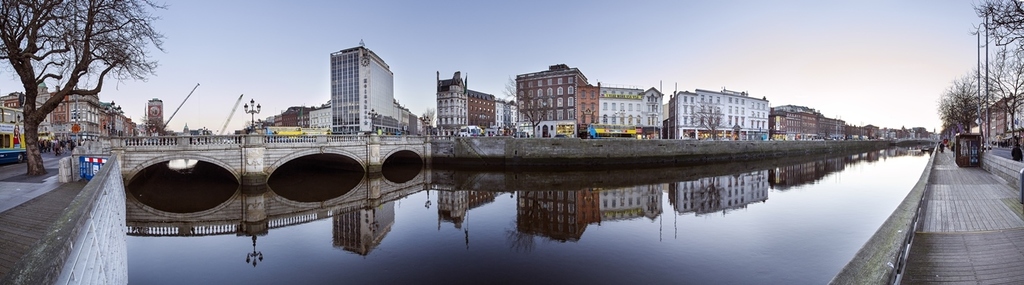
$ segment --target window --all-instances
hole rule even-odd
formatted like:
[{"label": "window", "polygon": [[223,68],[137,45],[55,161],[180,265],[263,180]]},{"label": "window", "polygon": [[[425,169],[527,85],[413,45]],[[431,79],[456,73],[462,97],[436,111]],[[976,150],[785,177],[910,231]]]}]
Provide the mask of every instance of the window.
[{"label": "window", "polygon": [[563,107],[563,100],[560,96],[557,101],[557,107]]},{"label": "window", "polygon": [[567,105],[570,106],[574,106],[574,98],[572,97],[568,97],[567,101]]},{"label": "window", "polygon": [[544,86],[543,85],[543,81],[542,80],[538,80],[537,82],[537,86],[540,87]]},{"label": "window", "polygon": [[557,80],[557,84],[563,84],[563,78],[558,78]]},{"label": "window", "polygon": [[543,94],[544,94],[542,89],[537,89],[536,96],[537,97],[543,96]]},{"label": "window", "polygon": [[602,116],[602,123],[603,123],[607,124],[608,122],[608,118],[607,114],[603,115]]},{"label": "window", "polygon": [[548,78],[550,79],[547,79],[547,83],[548,85],[552,85],[552,79]]},{"label": "window", "polygon": [[562,87],[558,87],[557,90],[557,95],[563,95],[563,89]]},{"label": "window", "polygon": [[633,104],[629,104],[629,109],[628,107],[629,111],[633,111]]},{"label": "window", "polygon": [[574,88],[573,86],[569,86],[567,90],[567,93],[570,94],[574,94]]},{"label": "window", "polygon": [[608,110],[608,103],[604,103],[602,104],[603,106],[603,110]]},{"label": "window", "polygon": [[619,110],[623,110],[624,112],[625,108],[624,103],[620,103],[619,106]]},{"label": "window", "polygon": [[547,90],[547,91],[546,95],[549,96],[553,96],[553,89],[549,87]]}]

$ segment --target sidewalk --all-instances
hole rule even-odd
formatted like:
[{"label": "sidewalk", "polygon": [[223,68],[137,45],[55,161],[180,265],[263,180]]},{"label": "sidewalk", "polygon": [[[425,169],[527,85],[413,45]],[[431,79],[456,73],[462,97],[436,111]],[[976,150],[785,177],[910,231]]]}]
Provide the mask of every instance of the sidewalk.
[{"label": "sidewalk", "polygon": [[58,182],[56,160],[67,155],[59,157],[45,157],[43,162],[49,174],[42,176],[25,176],[26,164],[12,164],[0,166],[0,277],[6,275],[15,263],[19,261],[45,233],[82,189],[88,181],[62,184]]},{"label": "sidewalk", "polygon": [[1017,189],[1012,189],[1003,179],[980,168],[960,168],[955,165],[952,152],[936,153],[933,171],[927,186],[925,212],[911,246],[902,280],[903,284],[931,284],[935,283],[952,284],[1024,284],[1024,220],[1022,216],[1022,207],[1018,197]]}]

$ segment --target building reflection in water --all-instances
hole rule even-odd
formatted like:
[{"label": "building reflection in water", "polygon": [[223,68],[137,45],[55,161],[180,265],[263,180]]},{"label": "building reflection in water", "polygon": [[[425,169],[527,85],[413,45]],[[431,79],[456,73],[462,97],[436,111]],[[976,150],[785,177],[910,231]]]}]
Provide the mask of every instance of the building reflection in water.
[{"label": "building reflection in water", "polygon": [[336,214],[333,217],[333,246],[339,248],[365,256],[378,246],[391,229],[395,221],[395,214],[394,201],[384,203],[377,207],[367,208],[349,212]]},{"label": "building reflection in water", "polygon": [[[429,188],[425,206],[430,207],[430,192],[436,193],[438,230],[446,223],[465,232],[467,247],[469,240],[468,220],[470,211],[495,201],[497,196],[512,192],[516,203],[515,225],[507,230],[508,242],[514,250],[530,250],[536,236],[559,241],[579,241],[589,224],[638,219],[656,220],[663,212],[663,197],[667,195],[668,205],[677,213],[709,214],[744,208],[751,203],[766,202],[769,189],[785,190],[792,187],[814,182],[857,163],[883,160],[888,157],[925,154],[904,149],[891,149],[829,158],[805,158],[657,169],[624,170],[613,175],[606,171],[592,172],[525,173],[521,172],[497,173],[454,171],[437,169],[421,174],[419,169],[411,169],[414,178],[405,183],[385,182],[379,176],[351,178],[344,175],[345,185],[322,182],[313,178],[324,174],[299,177],[282,177],[278,182],[296,182],[280,189],[267,187],[244,189],[232,184],[232,191],[220,191],[205,199],[212,201],[200,207],[193,206],[195,202],[182,199],[160,199],[160,207],[146,208],[148,198],[182,194],[166,189],[169,179],[154,175],[144,176],[127,190],[135,195],[128,199],[128,235],[155,236],[192,236],[234,234],[254,237],[268,235],[268,230],[330,217],[332,221],[333,246],[361,255],[367,255],[382,242],[395,223],[395,202],[406,196]],[[254,245],[250,263],[262,256]],[[204,210],[205,212],[185,215],[176,213]],[[190,189],[203,189],[202,184]],[[194,167],[206,167],[201,162]]]},{"label": "building reflection in water", "polygon": [[729,210],[743,208],[750,203],[763,202],[767,200],[768,196],[767,170],[763,170],[729,175],[701,178],[693,180],[676,182],[668,184],[669,202],[678,214],[693,213],[699,215],[720,212],[724,213]]}]

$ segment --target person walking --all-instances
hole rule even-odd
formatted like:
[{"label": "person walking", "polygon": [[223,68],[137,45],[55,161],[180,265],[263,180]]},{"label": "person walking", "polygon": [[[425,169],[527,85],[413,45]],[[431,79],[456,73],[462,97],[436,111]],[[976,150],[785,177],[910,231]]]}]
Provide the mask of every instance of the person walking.
[{"label": "person walking", "polygon": [[1012,159],[1015,161],[1022,161],[1022,158],[1024,158],[1024,154],[1021,149],[1019,143],[1015,143],[1013,148],[1011,152]]}]

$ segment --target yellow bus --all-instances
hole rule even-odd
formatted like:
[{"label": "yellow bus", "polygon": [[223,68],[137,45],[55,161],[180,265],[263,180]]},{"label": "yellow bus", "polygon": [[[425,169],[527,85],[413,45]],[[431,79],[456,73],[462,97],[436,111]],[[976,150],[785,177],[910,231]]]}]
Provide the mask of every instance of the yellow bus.
[{"label": "yellow bus", "polygon": [[24,130],[22,122],[22,113],[19,109],[4,107],[0,107],[0,164],[7,163],[24,162],[26,157],[26,146],[24,142]]},{"label": "yellow bus", "polygon": [[594,124],[590,126],[591,130],[591,136],[596,138],[620,137],[625,138],[636,138],[637,131],[635,126],[631,125],[624,125],[602,124]]}]

